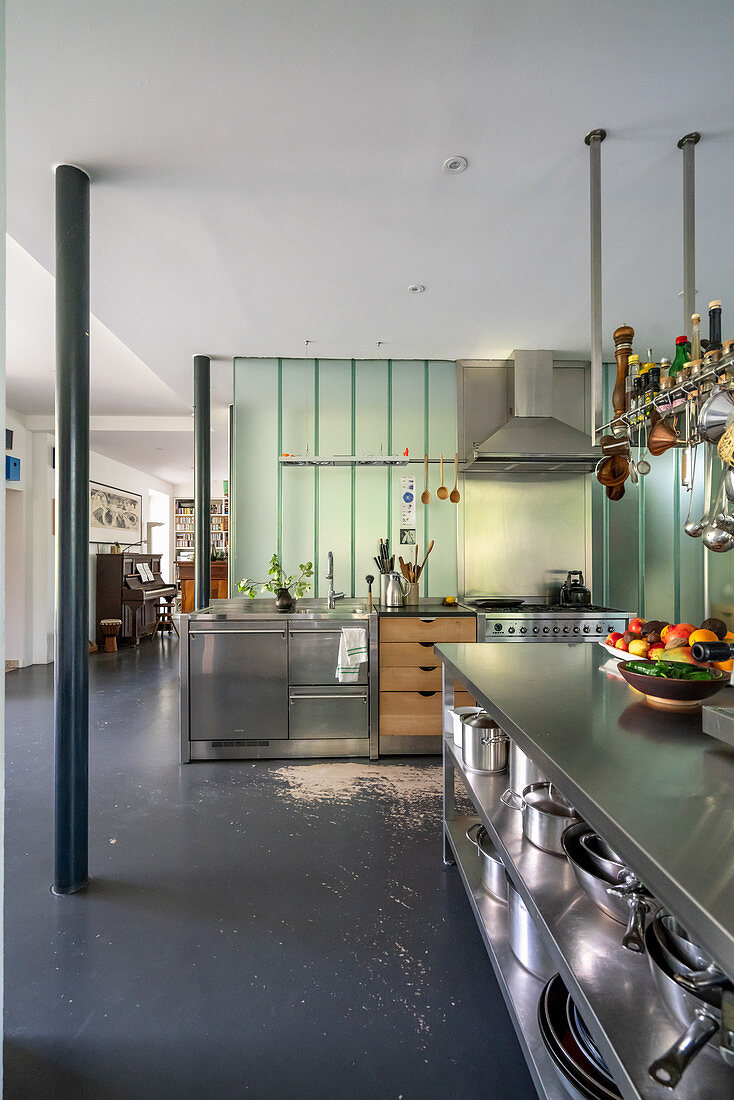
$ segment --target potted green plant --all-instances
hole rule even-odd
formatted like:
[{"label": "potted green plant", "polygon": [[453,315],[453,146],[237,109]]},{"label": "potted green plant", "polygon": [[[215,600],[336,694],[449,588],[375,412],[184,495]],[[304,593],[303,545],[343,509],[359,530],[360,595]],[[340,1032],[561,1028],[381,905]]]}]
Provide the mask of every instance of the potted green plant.
[{"label": "potted green plant", "polygon": [[313,562],[299,564],[300,575],[286,576],[276,552],[272,557],[269,563],[268,574],[268,581],[256,581],[246,578],[238,582],[238,588],[241,593],[248,595],[250,599],[254,599],[259,588],[264,592],[268,591],[276,595],[275,604],[277,610],[283,612],[291,611],[293,604],[293,594],[296,598],[302,597],[310,590],[311,586],[307,579],[313,576]]}]

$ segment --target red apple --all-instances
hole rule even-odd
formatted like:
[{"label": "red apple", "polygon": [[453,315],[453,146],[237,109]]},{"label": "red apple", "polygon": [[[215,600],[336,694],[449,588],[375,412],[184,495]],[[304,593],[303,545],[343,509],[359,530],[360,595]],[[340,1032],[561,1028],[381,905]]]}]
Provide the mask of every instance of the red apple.
[{"label": "red apple", "polygon": [[623,637],[623,634],[615,631],[609,634],[606,639],[606,644],[612,647],[616,646],[617,641]]},{"label": "red apple", "polygon": [[624,636],[620,636],[614,645],[614,648],[626,652],[628,651],[628,643],[624,640]]},{"label": "red apple", "polygon": [[632,632],[638,634],[642,632],[642,629],[646,622],[647,621],[639,617],[635,617],[629,622],[628,629]]},{"label": "red apple", "polygon": [[653,661],[661,659],[665,659],[665,648],[661,643],[656,645],[651,645],[648,652],[648,659]]}]

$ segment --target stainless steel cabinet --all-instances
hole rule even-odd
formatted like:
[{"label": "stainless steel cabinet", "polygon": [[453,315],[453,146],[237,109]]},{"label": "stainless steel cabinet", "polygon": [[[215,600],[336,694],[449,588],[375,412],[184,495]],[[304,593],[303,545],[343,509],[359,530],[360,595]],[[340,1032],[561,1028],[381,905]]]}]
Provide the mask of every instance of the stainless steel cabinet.
[{"label": "stainless steel cabinet", "polygon": [[297,687],[290,691],[289,722],[291,740],[304,739],[368,738],[369,733],[369,708],[367,691],[341,687],[335,688]]},{"label": "stainless steel cabinet", "polygon": [[284,626],[264,623],[233,629],[189,629],[189,678],[190,736],[192,740],[288,739],[288,671],[286,631]]},{"label": "stainless steel cabinet", "polygon": [[[289,680],[291,685],[334,685],[342,626],[350,626],[354,623],[330,623],[327,628],[321,623],[307,624],[291,626],[289,632]],[[366,685],[368,680],[368,666],[365,662],[360,667],[357,683]]]}]

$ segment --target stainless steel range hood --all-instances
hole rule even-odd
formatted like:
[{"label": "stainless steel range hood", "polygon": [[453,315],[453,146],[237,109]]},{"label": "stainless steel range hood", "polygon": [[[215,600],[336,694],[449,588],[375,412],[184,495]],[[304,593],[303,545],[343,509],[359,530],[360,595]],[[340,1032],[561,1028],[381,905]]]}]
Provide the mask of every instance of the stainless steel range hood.
[{"label": "stainless steel range hood", "polygon": [[601,455],[600,449],[593,446],[590,436],[550,415],[553,407],[553,352],[546,350],[534,351],[516,350],[508,363],[510,374],[508,385],[508,421],[474,449],[473,459],[464,466],[467,472],[534,471],[585,472],[593,470]]}]

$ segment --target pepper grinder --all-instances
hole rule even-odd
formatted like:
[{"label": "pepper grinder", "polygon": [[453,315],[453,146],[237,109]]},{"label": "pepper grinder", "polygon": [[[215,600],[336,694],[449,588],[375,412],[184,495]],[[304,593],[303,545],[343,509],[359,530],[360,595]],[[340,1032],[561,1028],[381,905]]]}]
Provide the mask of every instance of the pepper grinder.
[{"label": "pepper grinder", "polygon": [[[634,329],[627,325],[623,325],[614,331],[613,336],[617,369],[616,379],[612,394],[613,419],[617,420],[625,411],[625,381],[627,377],[629,356],[632,349],[632,341],[634,337]],[[614,435],[614,427],[612,429]]]},{"label": "pepper grinder", "polygon": [[368,585],[368,610],[370,614],[373,612],[373,608],[372,585],[375,579],[373,575],[366,575],[365,579]]}]

